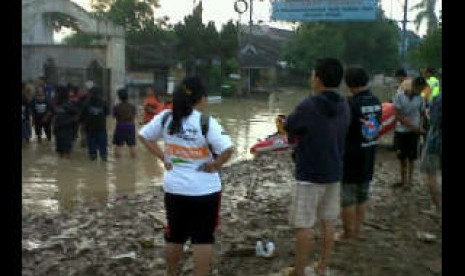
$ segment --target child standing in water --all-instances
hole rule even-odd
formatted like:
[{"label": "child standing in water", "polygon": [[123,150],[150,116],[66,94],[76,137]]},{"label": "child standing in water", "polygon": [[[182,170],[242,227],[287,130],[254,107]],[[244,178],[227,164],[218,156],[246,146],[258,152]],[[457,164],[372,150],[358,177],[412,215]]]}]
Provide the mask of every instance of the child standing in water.
[{"label": "child standing in water", "polygon": [[118,89],[118,95],[120,103],[116,105],[113,109],[113,116],[116,120],[116,125],[113,137],[113,144],[116,145],[115,153],[115,157],[119,158],[121,155],[121,151],[124,145],[124,144],[128,145],[131,158],[135,158],[136,154],[135,149],[136,142],[135,133],[135,127],[136,107],[132,104],[128,102],[128,94],[126,89]]},{"label": "child standing in water", "polygon": [[78,111],[69,101],[69,96],[67,88],[63,86],[58,86],[56,89],[56,94],[57,94],[55,107],[54,105],[53,110],[53,132],[55,136],[56,146],[56,151],[60,157],[65,157],[69,158],[72,151],[73,140],[74,130],[74,126],[77,120]]},{"label": "child standing in water", "polygon": [[35,133],[37,137],[38,142],[41,143],[42,139],[42,129],[44,130],[47,140],[51,142],[51,125],[52,107],[49,101],[47,101],[46,96],[42,88],[38,88],[36,92],[35,96],[32,102],[32,114],[33,122],[35,129]]}]

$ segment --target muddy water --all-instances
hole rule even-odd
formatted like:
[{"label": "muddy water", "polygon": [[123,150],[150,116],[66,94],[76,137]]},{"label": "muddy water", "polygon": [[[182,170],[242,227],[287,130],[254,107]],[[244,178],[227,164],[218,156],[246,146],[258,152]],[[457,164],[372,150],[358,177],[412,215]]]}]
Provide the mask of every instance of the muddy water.
[{"label": "muddy water", "polygon": [[[132,161],[127,151],[122,158],[116,160],[113,155],[113,148],[110,144],[115,121],[109,117],[107,126],[110,145],[108,162],[94,161],[89,160],[85,149],[80,147],[78,142],[74,147],[74,151],[70,160],[58,158],[54,151],[54,141],[37,143],[34,136],[29,145],[22,150],[22,198],[23,214],[30,213],[56,213],[95,201],[106,201],[110,202],[127,193],[152,193],[154,189],[161,189],[163,173],[162,165],[139,144],[137,146],[137,158]],[[221,103],[209,104],[206,112],[215,116],[231,136],[237,150],[230,163],[252,158],[249,149],[257,140],[275,132],[274,117],[281,113],[286,114],[290,112],[298,101],[306,95],[307,91],[286,89],[288,90],[257,98],[239,99],[225,98]]]}]

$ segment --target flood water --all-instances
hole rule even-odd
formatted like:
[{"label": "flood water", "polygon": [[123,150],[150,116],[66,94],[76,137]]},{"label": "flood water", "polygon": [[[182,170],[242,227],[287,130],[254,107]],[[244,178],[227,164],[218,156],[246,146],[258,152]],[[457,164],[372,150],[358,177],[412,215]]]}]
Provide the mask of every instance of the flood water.
[{"label": "flood water", "polygon": [[[23,214],[34,213],[56,213],[73,208],[86,203],[97,201],[105,201],[110,202],[125,194],[132,193],[152,193],[154,189],[162,188],[163,172],[162,164],[154,157],[138,142],[136,159],[131,159],[128,152],[124,151],[123,158],[115,159],[113,155],[112,136],[115,123],[113,118],[109,117],[107,127],[109,146],[109,153],[108,162],[94,161],[89,161],[86,149],[76,143],[70,160],[60,159],[54,151],[54,140],[38,144],[34,136],[29,145],[22,149],[22,202]],[[277,114],[288,114],[300,100],[308,94],[308,90],[299,90],[287,89],[281,92],[259,97],[239,99],[233,98],[223,98],[222,102],[207,105],[207,113],[217,118],[222,126],[228,131],[236,147],[236,152],[229,163],[252,158],[249,148],[259,140],[276,131],[274,119]]]}]

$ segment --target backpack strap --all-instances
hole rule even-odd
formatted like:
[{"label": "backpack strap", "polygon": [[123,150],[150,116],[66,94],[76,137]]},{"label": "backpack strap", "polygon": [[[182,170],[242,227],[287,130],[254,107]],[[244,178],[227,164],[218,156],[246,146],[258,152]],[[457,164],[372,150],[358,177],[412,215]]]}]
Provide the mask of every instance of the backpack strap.
[{"label": "backpack strap", "polygon": [[207,142],[208,146],[209,149],[212,154],[213,158],[215,159],[217,156],[218,155],[213,152],[213,149],[210,143],[208,143],[207,137],[208,129],[209,131],[209,126],[210,116],[205,114],[201,114],[201,118],[200,119],[202,134],[205,138]]},{"label": "backpack strap", "polygon": [[201,114],[200,122],[201,124],[202,135],[206,138],[207,132],[208,134],[209,126],[210,116],[205,114]]},{"label": "backpack strap", "polygon": [[170,117],[172,113],[173,112],[169,111],[165,113],[162,118],[161,125],[162,123],[162,127],[163,129],[165,125],[169,117],[169,115]]}]

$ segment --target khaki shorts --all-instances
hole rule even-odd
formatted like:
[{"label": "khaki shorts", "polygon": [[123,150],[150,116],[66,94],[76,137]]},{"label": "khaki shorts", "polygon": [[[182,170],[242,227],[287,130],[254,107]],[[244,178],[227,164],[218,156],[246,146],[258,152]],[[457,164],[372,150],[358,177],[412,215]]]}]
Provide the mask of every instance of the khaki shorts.
[{"label": "khaki shorts", "polygon": [[322,220],[335,220],[338,218],[340,211],[340,183],[317,184],[313,183],[297,181],[297,182],[293,189],[293,196],[290,209],[290,224],[297,228],[310,228],[314,226],[317,217]]}]

